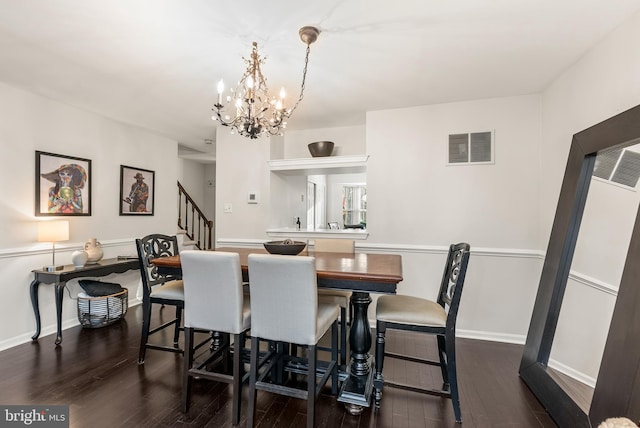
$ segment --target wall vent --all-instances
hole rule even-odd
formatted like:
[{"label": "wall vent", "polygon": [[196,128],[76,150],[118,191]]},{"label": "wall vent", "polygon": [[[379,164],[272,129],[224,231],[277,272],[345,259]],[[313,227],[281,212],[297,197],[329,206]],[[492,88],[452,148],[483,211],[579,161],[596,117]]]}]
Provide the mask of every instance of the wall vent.
[{"label": "wall vent", "polygon": [[609,182],[617,184],[634,190],[640,178],[640,153],[622,148],[617,148],[598,153],[594,169],[593,176]]},{"label": "wall vent", "polygon": [[489,164],[494,162],[494,145],[493,132],[492,131],[482,132],[455,134],[450,134],[449,139],[448,156],[449,154],[448,164],[452,165],[469,164]]}]

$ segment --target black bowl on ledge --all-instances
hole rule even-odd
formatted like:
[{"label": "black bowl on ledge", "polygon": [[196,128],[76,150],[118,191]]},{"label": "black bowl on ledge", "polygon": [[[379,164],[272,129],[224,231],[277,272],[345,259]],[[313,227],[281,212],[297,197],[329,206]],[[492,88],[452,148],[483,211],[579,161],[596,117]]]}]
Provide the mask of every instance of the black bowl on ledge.
[{"label": "black bowl on ledge", "polygon": [[325,157],[331,155],[334,148],[334,142],[328,141],[320,141],[308,144],[308,148],[313,158],[314,157]]},{"label": "black bowl on ledge", "polygon": [[288,240],[282,241],[273,241],[265,242],[264,245],[265,249],[271,254],[290,255],[297,255],[305,248],[306,244],[305,242],[296,241]]}]

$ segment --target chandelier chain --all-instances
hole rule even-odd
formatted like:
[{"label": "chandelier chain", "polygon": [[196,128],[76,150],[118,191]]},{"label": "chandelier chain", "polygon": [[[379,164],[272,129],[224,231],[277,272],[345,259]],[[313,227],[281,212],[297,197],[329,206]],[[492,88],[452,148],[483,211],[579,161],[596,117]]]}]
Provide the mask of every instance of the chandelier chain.
[{"label": "chandelier chain", "polygon": [[307,46],[304,65],[303,71],[303,75],[300,94],[298,99],[294,106],[291,108],[289,113],[291,113],[296,109],[298,105],[303,99],[305,86],[308,63],[310,51],[310,45],[308,44]]}]

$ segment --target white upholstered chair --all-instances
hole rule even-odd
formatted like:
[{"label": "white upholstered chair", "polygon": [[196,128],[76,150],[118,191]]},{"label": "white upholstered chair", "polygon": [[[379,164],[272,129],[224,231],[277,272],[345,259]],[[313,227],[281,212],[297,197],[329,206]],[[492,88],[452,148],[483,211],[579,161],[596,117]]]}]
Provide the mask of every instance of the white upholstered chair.
[{"label": "white upholstered chair", "polygon": [[[340,365],[346,365],[347,357],[347,325],[350,321],[352,314],[350,300],[352,293],[349,291],[326,289],[319,289],[318,294],[319,302],[326,303],[335,303],[339,305],[341,310],[340,321]],[[314,252],[325,252],[355,254],[355,241],[348,239],[314,239]]]},{"label": "white upholstered chair", "polygon": [[319,252],[336,252],[353,254],[355,250],[355,244],[354,240],[344,239],[314,239],[314,251]]},{"label": "white upholstered chair", "polygon": [[[243,373],[242,354],[247,333],[251,323],[251,315],[249,297],[243,293],[242,273],[238,253],[191,250],[184,250],[181,254],[181,262],[183,274],[185,303],[184,316],[185,340],[185,353],[183,377],[183,411],[187,413],[190,400],[191,386],[193,378],[200,378],[232,384],[232,424],[237,426],[240,416],[242,383],[249,377]],[[225,333],[232,336],[233,352],[232,374],[208,371],[211,362],[221,358],[226,358],[231,351],[230,340],[225,340],[222,346],[209,352],[203,360],[194,363],[194,350],[198,346],[194,344],[194,333],[196,329]]]},{"label": "white upholstered chair", "polygon": [[[314,257],[254,254],[248,256],[252,319],[248,417],[247,426],[253,428],[255,421],[257,390],[261,390],[307,400],[307,427],[313,427],[315,418],[315,401],[326,382],[331,378],[332,394],[337,394],[338,374],[337,370],[338,348],[337,333],[338,305],[318,303],[317,294],[317,280]],[[273,372],[272,367],[286,367],[289,362],[294,361],[298,369],[303,366],[302,358],[291,356],[284,352],[277,353],[259,370],[259,340],[265,340],[307,346],[307,390],[302,390],[294,387],[266,382],[264,378]],[[331,329],[332,352],[330,361],[322,362],[317,360],[317,343]]]},{"label": "white upholstered chair", "polygon": [[[374,379],[375,397],[375,409],[379,408],[383,387],[393,387],[416,392],[451,398],[456,422],[462,421],[457,380],[455,345],[456,320],[470,254],[470,246],[466,243],[451,244],[450,246],[437,298],[435,301],[402,295],[383,295],[377,300],[376,313],[376,371]],[[412,362],[439,366],[443,379],[443,389],[429,389],[385,379],[383,377],[384,357],[394,358]],[[385,350],[385,334],[388,329],[410,331],[436,335],[439,361],[422,359]]]}]

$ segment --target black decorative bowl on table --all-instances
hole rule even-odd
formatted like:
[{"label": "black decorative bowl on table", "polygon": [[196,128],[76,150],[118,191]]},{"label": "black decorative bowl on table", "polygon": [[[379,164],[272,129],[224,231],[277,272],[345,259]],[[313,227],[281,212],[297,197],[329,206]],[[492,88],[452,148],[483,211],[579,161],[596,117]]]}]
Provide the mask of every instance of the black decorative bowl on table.
[{"label": "black decorative bowl on table", "polygon": [[334,143],[330,141],[320,141],[308,144],[308,148],[313,158],[314,157],[323,157],[331,155],[334,148]]},{"label": "black decorative bowl on table", "polygon": [[282,241],[273,241],[265,242],[264,245],[265,249],[271,254],[290,255],[297,255],[306,247],[306,243],[304,242],[288,240]]}]

